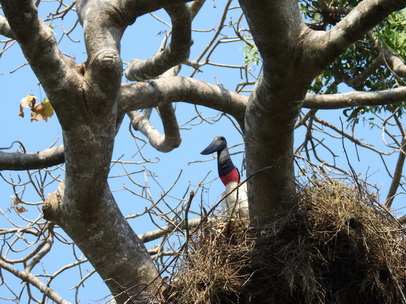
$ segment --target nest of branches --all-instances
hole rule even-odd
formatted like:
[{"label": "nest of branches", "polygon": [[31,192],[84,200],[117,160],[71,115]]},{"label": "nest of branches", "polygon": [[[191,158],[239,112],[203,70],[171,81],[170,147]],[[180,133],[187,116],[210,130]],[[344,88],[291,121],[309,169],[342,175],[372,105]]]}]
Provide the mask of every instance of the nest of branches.
[{"label": "nest of branches", "polygon": [[198,304],[209,303],[238,303],[241,290],[249,280],[250,275],[246,270],[249,266],[254,243],[249,234],[248,226],[240,220],[219,217],[214,220],[207,222],[192,234],[187,244],[188,248],[179,264],[177,268],[176,275],[172,278],[168,303],[194,303]]},{"label": "nest of branches", "polygon": [[373,197],[361,186],[350,187],[334,182],[313,182],[312,186],[301,189],[302,197],[301,202],[287,215],[277,218],[267,226],[260,229],[249,228],[239,221],[226,218],[208,222],[190,236],[187,253],[179,264],[175,275],[172,279],[168,303],[339,303],[406,303],[406,245],[405,230],[390,213],[374,201]]}]

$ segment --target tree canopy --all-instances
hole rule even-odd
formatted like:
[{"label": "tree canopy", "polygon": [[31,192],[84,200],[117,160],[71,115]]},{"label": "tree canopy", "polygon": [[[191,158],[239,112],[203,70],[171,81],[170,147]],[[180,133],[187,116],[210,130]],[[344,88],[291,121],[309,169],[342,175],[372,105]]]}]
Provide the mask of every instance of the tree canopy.
[{"label": "tree canopy", "polygon": [[[404,168],[406,137],[404,123],[406,92],[404,84],[406,73],[406,0],[235,1],[91,0],[65,1],[0,0],[1,70],[5,116],[14,116],[3,125],[0,146],[1,205],[0,298],[11,301],[71,303],[80,301],[82,292],[89,292],[93,298],[111,297],[118,303],[140,303],[162,288],[180,256],[187,256],[193,229],[211,221],[211,215],[219,213],[220,187],[212,171],[216,166],[198,154],[212,139],[212,134],[228,136],[232,156],[240,160],[248,193],[250,229],[262,229],[281,216],[287,216],[303,198],[302,188],[321,174],[325,179],[360,184],[368,188],[368,197],[397,223],[403,222],[398,208],[404,207]],[[95,272],[109,290],[102,293],[86,287]],[[71,294],[58,280],[75,271]],[[50,273],[47,268],[59,254],[65,261]],[[190,170],[179,171],[186,162]],[[154,247],[148,250],[146,244],[153,241]],[[72,255],[60,254],[68,249]],[[377,183],[386,184],[382,191]]]}]

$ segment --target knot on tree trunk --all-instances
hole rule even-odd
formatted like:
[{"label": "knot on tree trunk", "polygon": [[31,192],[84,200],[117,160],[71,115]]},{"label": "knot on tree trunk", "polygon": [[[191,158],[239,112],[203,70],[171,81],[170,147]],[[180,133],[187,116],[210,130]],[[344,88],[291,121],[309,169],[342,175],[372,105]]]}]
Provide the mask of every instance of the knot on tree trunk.
[{"label": "knot on tree trunk", "polygon": [[103,49],[95,54],[91,60],[90,64],[97,64],[101,66],[105,69],[109,69],[115,70],[119,65],[121,70],[122,63],[121,58],[119,54],[116,50],[110,49]]},{"label": "knot on tree trunk", "polygon": [[62,181],[58,186],[56,191],[49,194],[45,200],[42,210],[44,215],[44,218],[49,221],[52,221],[57,222],[61,218],[62,202],[65,185],[66,184]]}]

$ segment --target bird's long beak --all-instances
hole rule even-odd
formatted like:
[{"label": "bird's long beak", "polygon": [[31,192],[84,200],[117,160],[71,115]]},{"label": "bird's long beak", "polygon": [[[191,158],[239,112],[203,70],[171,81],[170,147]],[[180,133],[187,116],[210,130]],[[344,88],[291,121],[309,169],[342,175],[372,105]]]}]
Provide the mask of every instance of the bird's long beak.
[{"label": "bird's long beak", "polygon": [[221,150],[222,146],[222,142],[216,138],[199,154],[206,155],[207,155],[215,152]]}]

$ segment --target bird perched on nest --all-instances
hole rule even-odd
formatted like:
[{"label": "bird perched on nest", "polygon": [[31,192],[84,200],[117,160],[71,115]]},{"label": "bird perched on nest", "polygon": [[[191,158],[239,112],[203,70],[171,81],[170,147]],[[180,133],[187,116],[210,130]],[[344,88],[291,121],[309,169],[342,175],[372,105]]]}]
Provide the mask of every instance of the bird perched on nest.
[{"label": "bird perched on nest", "polygon": [[221,180],[226,187],[226,189],[221,196],[223,196],[222,207],[226,215],[238,215],[243,218],[248,218],[248,205],[246,184],[240,184],[240,175],[238,170],[234,165],[230,157],[226,139],[222,136],[217,136],[200,154],[206,155],[217,152],[217,157],[218,173]]}]

